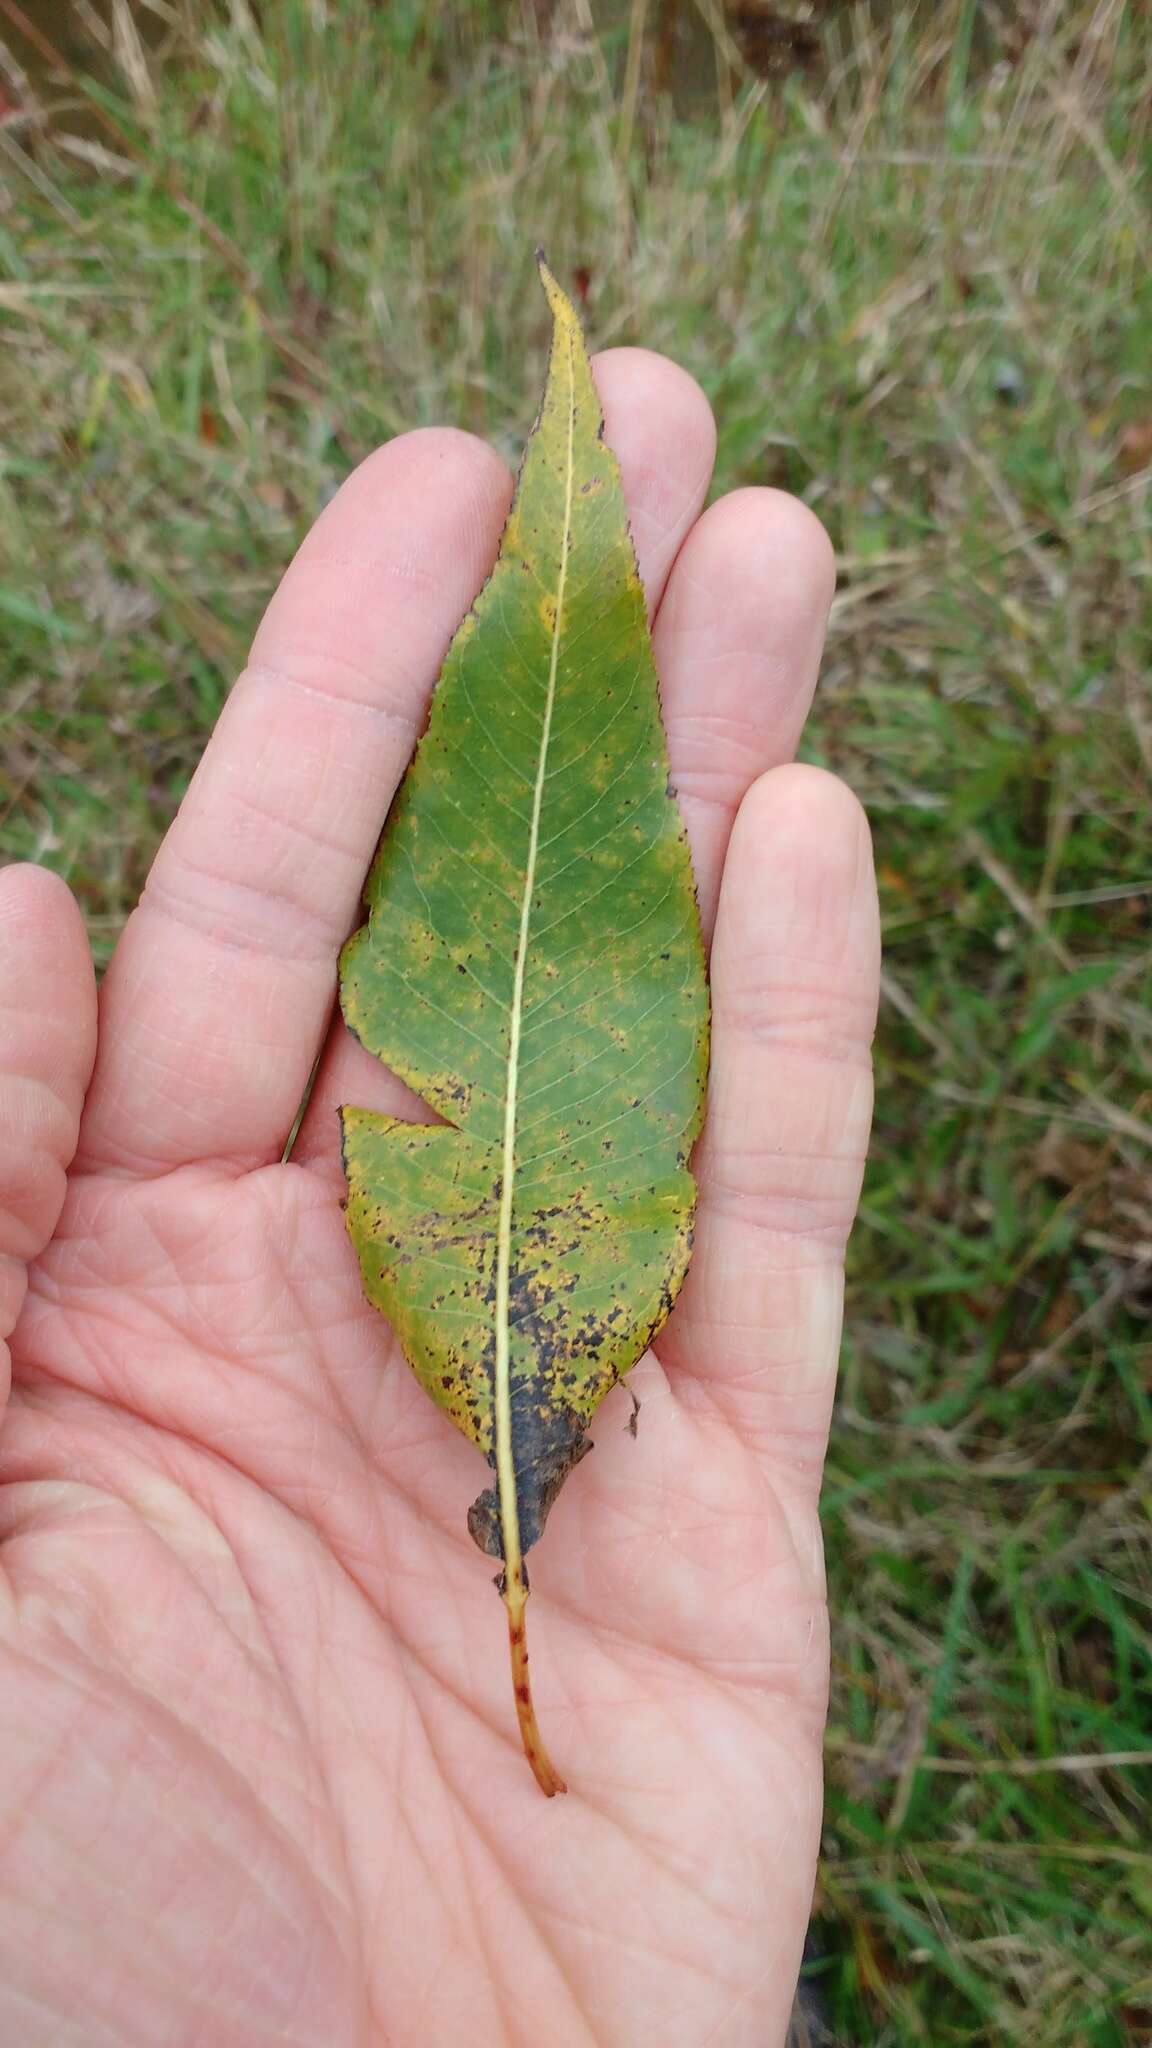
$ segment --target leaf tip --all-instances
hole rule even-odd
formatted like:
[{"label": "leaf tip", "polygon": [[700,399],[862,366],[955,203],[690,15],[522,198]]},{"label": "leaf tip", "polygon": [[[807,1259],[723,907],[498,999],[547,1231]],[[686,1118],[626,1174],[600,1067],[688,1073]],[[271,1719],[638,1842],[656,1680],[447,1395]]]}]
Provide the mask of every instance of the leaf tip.
[{"label": "leaf tip", "polygon": [[541,282],[558,329],[572,332],[579,336],[581,327],[573,305],[555,275],[541,246],[535,252]]}]

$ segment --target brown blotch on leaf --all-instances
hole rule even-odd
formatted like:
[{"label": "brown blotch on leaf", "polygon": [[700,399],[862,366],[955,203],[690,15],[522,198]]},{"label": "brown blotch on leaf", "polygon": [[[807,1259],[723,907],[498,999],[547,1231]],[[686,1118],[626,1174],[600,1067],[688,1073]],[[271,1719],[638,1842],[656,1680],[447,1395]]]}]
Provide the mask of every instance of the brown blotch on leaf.
[{"label": "brown blotch on leaf", "polygon": [[[571,1469],[593,1448],[580,1419],[571,1409],[545,1407],[538,1404],[522,1381],[513,1388],[512,1416],[518,1516],[522,1549],[527,1551],[541,1536],[550,1510]],[[468,1509],[468,1529],[475,1543],[486,1555],[503,1558],[503,1548],[498,1488],[487,1488]],[[489,1462],[496,1465],[494,1451]]]}]

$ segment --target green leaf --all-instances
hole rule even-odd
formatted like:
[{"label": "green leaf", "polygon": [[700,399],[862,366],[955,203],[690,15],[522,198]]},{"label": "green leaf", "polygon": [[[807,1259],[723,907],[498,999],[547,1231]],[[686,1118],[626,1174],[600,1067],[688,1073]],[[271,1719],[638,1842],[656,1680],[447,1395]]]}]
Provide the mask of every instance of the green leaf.
[{"label": "green leaf", "polygon": [[591,1446],[585,1429],[601,1399],[634,1363],[666,1319],[688,1266],[695,1195],[687,1159],[702,1118],[709,1002],[687,840],[671,788],[652,651],[617,463],[609,449],[578,319],[541,257],[554,328],[547,380],[494,570],[449,647],[425,734],[394,803],[366,887],[367,924],[347,943],[340,965],[343,1015],[360,1042],[406,1080],[447,1122],[415,1125],[350,1107],[342,1111],[348,1221],[368,1298],[387,1315],[420,1382],[487,1457],[497,1481],[471,1508],[468,1527],[481,1550],[501,1558],[517,1707],[525,1749],[546,1792],[564,1789],[539,1740],[526,1676],[524,1552],[537,1540],[563,1479]]}]

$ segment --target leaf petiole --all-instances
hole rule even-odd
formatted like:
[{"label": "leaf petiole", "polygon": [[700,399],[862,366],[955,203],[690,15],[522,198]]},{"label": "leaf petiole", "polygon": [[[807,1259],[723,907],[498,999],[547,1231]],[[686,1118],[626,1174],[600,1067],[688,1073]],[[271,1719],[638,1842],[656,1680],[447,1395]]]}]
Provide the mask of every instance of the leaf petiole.
[{"label": "leaf petiole", "polygon": [[567,1786],[550,1759],[539,1730],[532,1699],[528,1670],[525,1611],[528,1591],[521,1561],[518,1556],[514,1566],[508,1563],[503,1574],[503,1596],[508,1618],[510,1659],[518,1722],[524,1751],[539,1786],[546,1796],[566,1793]]}]

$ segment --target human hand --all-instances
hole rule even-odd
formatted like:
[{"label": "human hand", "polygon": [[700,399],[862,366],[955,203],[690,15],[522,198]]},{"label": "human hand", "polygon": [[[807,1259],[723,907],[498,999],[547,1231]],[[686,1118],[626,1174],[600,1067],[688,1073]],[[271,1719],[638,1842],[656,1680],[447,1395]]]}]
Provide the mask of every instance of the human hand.
[{"label": "human hand", "polygon": [[[511,490],[504,464],[471,436],[432,430],[394,440],[353,474],[302,545],[259,634],[96,1000],[81,918],[62,883],[32,867],[0,875],[0,1329],[11,1330],[12,1389],[0,1443],[0,2036],[29,2048],[374,2048],[374,2044],[739,2048],[783,2040],[806,1925],[818,1842],[827,1645],[816,1499],[838,1348],[843,1261],[867,1137],[879,938],[867,831],[856,802],[834,778],[789,763],[811,695],[832,583],[831,550],[811,513],[777,492],[741,490],[702,513],[715,436],[702,393],[665,359],[618,349],[596,365],[651,605],[672,766],[693,848],[714,987],[713,1059],[694,1264],[668,1327],[628,1380],[643,1405],[635,1441],[626,1390],[609,1397],[532,1563],[536,1708],[570,1796],[543,1800],[525,1764],[507,1691],[504,1614],[465,1526],[482,1461],[419,1389],[382,1320],[365,1305],[342,1217],[336,1105],[415,1109],[414,1100],[330,1020],[337,954],[451,633],[489,568]],[[279,1160],[324,1033],[322,1067],[290,1163]]]}]

